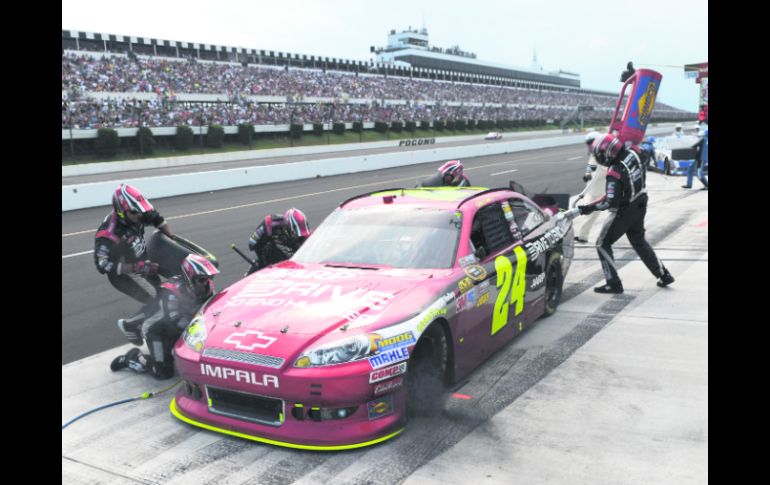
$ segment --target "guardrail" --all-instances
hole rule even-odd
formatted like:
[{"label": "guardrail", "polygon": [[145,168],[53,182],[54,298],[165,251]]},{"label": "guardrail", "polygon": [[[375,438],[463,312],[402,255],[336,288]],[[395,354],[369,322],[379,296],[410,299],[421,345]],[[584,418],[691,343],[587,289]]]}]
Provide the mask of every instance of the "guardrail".
[{"label": "guardrail", "polygon": [[[123,179],[104,182],[62,185],[62,211],[66,211],[107,205],[118,182],[122,182],[137,186],[150,199],[288,181],[377,170],[388,168],[434,162],[455,158],[466,158],[507,153],[569,145],[584,142],[584,133],[551,138],[489,143],[466,146],[404,151],[370,155],[330,158],[298,162],[161,176]],[[669,128],[659,128],[650,131],[664,131]]]}]

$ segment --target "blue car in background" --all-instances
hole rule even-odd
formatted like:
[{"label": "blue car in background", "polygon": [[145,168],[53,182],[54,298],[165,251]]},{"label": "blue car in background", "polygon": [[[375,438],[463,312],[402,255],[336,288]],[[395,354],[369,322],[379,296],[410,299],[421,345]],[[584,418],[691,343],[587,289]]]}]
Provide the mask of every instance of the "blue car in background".
[{"label": "blue car in background", "polygon": [[695,163],[695,159],[697,152],[694,146],[699,142],[699,137],[694,135],[686,135],[681,137],[672,136],[655,139],[654,146],[655,151],[654,164],[649,166],[648,170],[659,172],[669,175],[686,175],[691,164]]}]

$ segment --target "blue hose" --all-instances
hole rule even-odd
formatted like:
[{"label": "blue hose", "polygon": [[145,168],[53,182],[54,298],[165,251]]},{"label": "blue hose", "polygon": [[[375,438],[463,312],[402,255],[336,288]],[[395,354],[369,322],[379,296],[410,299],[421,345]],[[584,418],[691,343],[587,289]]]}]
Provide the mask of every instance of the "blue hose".
[{"label": "blue hose", "polygon": [[118,401],[100,406],[84,413],[70,420],[62,426],[62,431],[71,424],[78,420],[95,412],[114,406],[138,400],[148,399],[167,391],[171,389],[181,381],[181,379],[175,382],[170,386],[159,391],[151,392],[144,392],[139,396]]}]

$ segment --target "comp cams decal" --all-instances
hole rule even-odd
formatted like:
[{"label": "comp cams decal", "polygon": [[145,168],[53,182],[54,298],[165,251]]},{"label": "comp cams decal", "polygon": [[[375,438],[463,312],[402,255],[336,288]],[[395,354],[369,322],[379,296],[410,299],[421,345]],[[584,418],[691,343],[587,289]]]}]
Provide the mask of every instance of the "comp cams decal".
[{"label": "comp cams decal", "polygon": [[370,373],[369,379],[369,383],[374,383],[388,379],[405,373],[407,368],[407,362],[403,362],[393,366],[375,370]]}]

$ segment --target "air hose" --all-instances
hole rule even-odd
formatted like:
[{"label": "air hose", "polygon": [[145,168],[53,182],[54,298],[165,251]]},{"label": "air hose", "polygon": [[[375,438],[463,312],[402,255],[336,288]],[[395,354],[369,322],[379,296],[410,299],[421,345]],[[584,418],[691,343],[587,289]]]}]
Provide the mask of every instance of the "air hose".
[{"label": "air hose", "polygon": [[145,392],[138,396],[131,398],[121,400],[100,406],[81,414],[67,422],[62,426],[62,430],[64,429],[76,421],[86,416],[106,408],[130,402],[140,400],[149,399],[168,391],[181,382],[181,378],[169,386],[158,391],[150,392]]}]

